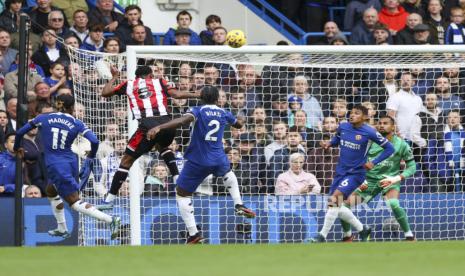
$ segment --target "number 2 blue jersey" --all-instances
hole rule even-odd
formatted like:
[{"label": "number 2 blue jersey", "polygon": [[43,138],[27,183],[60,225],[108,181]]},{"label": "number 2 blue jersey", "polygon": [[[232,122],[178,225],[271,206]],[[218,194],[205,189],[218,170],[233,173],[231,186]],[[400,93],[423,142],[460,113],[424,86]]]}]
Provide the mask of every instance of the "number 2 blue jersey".
[{"label": "number 2 blue jersey", "polygon": [[22,128],[18,133],[26,131],[26,132],[35,127],[39,128],[42,144],[43,142],[44,155],[46,164],[58,163],[64,160],[75,160],[75,155],[71,150],[71,146],[78,134],[84,135],[89,132],[93,133],[87,128],[83,122],[75,118],[69,114],[57,112],[55,113],[42,114],[36,117]]},{"label": "number 2 blue jersey", "polygon": [[229,112],[215,105],[204,105],[191,108],[187,114],[192,115],[195,119],[194,125],[192,130],[190,143],[185,153],[185,159],[198,164],[206,166],[212,166],[216,165],[226,157],[224,150],[222,141],[225,127],[228,124],[233,124],[236,122],[236,118]]},{"label": "number 2 blue jersey", "polygon": [[[372,141],[386,149],[390,145],[389,141],[373,128],[365,124],[358,128],[354,128],[352,124],[348,123],[341,123],[338,128],[336,135],[331,142],[332,146],[340,144],[340,157],[336,169],[336,173],[340,175],[359,173],[365,173],[365,170],[363,166],[367,161],[367,154]],[[381,161],[376,160],[373,163]],[[388,150],[388,157],[393,151],[389,154]]]}]

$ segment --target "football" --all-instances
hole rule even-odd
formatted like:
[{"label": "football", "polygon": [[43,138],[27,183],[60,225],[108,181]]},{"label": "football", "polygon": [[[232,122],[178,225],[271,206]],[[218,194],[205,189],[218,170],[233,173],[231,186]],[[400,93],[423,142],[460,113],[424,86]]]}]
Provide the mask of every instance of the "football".
[{"label": "football", "polygon": [[244,32],[240,30],[232,30],[230,31],[229,31],[226,37],[226,42],[229,46],[234,48],[238,48],[246,44],[247,41]]}]

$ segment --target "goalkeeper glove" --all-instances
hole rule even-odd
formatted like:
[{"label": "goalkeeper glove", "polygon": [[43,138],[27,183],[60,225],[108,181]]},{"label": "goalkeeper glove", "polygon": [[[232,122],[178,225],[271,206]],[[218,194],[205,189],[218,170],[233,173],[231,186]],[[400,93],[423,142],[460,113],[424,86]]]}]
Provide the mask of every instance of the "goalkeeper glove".
[{"label": "goalkeeper glove", "polygon": [[393,176],[389,176],[383,175],[385,178],[380,181],[381,187],[384,188],[385,188],[393,184],[401,181],[402,180],[402,176],[401,175]]},{"label": "goalkeeper glove", "polygon": [[84,188],[85,188],[89,179],[91,173],[93,169],[94,159],[92,158],[87,157],[84,162],[80,170],[79,175],[80,182],[79,183],[81,192]]}]

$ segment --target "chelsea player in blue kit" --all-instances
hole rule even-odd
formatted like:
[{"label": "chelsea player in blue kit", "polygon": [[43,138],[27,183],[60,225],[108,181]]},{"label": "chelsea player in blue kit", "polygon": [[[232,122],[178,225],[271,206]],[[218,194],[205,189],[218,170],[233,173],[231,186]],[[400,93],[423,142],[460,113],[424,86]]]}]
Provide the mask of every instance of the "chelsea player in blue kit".
[{"label": "chelsea player in blue kit", "polygon": [[192,203],[192,195],[203,180],[210,174],[224,178],[224,182],[235,204],[235,213],[249,218],[255,218],[255,213],[243,205],[236,176],[231,170],[229,161],[223,147],[222,140],[225,126],[229,124],[236,128],[241,128],[243,124],[230,113],[221,108],[216,105],[219,97],[218,89],[212,86],[207,86],[202,89],[201,98],[205,105],[191,108],[185,115],[181,117],[148,130],[147,139],[154,139],[159,132],[165,129],[172,129],[191,122],[194,122],[190,143],[184,155],[186,162],[176,182],[176,199],[180,213],[189,233],[186,243],[191,244],[201,243],[204,240],[197,229],[194,214],[194,209]]},{"label": "chelsea player in blue kit", "polygon": [[85,126],[85,124],[71,115],[74,109],[74,98],[70,95],[61,95],[56,98],[56,106],[57,112],[42,114],[30,121],[17,131],[14,147],[14,150],[20,158],[24,155],[24,150],[20,147],[23,136],[29,131],[34,128],[38,128],[41,136],[44,150],[44,157],[47,169],[49,180],[54,184],[49,184],[46,188],[46,194],[51,203],[52,209],[58,225],[57,229],[49,231],[50,235],[66,238],[70,236],[66,224],[62,198],[69,204],[71,208],[81,213],[105,222],[110,225],[112,239],[116,238],[120,224],[120,218],[115,216],[111,216],[100,211],[90,204],[80,199],[79,194],[79,186],[77,181],[78,173],[78,166],[77,157],[71,150],[71,146],[78,134],[82,135],[91,142],[91,150],[87,157],[84,167],[89,165],[95,157],[99,145],[99,141],[93,132]]},{"label": "chelsea player in blue kit", "polygon": [[[331,228],[338,217],[349,223],[357,230],[362,241],[366,241],[371,233],[371,229],[363,225],[355,216],[350,209],[343,205],[343,201],[349,197],[365,180],[366,171],[371,169],[394,153],[394,148],[390,142],[373,128],[365,123],[368,116],[368,111],[366,107],[359,105],[352,107],[349,119],[349,123],[341,123],[336,134],[331,141],[323,141],[319,144],[325,149],[339,145],[340,149],[340,157],[336,169],[336,174],[331,185],[328,200],[328,209],[325,216],[323,227],[316,237],[311,240],[313,242],[324,242]],[[384,148],[383,152],[371,162],[367,162],[367,154],[372,141]]]}]

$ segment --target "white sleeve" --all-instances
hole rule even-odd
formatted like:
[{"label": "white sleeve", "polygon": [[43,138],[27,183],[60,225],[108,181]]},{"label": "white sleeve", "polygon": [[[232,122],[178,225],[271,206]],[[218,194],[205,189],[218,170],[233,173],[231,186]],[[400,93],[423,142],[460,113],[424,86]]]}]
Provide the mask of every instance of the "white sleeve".
[{"label": "white sleeve", "polygon": [[398,111],[399,102],[398,102],[399,97],[398,97],[394,94],[395,95],[390,96],[386,104],[386,110],[389,110]]}]

